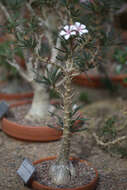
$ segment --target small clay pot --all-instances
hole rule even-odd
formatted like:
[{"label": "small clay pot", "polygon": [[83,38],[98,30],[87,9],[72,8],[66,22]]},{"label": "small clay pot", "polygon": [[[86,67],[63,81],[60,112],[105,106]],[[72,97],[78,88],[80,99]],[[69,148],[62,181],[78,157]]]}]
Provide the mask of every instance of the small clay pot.
[{"label": "small clay pot", "polygon": [[[98,173],[96,169],[94,168],[96,175],[96,176],[89,184],[82,186],[74,188],[52,188],[48,186],[40,184],[35,180],[32,181],[32,188],[35,190],[95,190],[97,184],[98,178]],[[36,165],[49,160],[53,160],[57,158],[55,157],[48,157],[50,158],[46,158],[33,162],[33,165],[37,166]],[[84,160],[82,160],[74,158],[70,158],[71,160],[74,159],[81,161],[79,162],[84,162],[84,164],[86,164],[90,166],[91,166],[91,164]]]},{"label": "small clay pot", "polygon": [[[6,134],[11,136],[17,139],[28,141],[41,141],[45,142],[48,141],[52,141],[60,139],[62,135],[62,132],[59,130],[54,129],[47,126],[26,126],[25,124],[25,126],[9,120],[7,118],[3,118],[2,123],[2,129]],[[31,100],[27,100],[25,101],[24,101],[12,104],[13,105],[10,105],[11,108],[24,105],[24,104],[28,104],[31,103]]]},{"label": "small clay pot", "polygon": [[[104,84],[103,82],[105,78],[99,75],[90,75],[86,76],[85,74],[80,74],[82,75],[79,75],[73,78],[73,82],[76,84],[78,84],[78,85],[87,87],[92,88],[104,88]],[[127,74],[125,74],[121,75],[123,74],[119,75],[109,76],[110,80],[114,83],[116,84],[116,83],[121,85],[122,86],[126,87],[127,85],[127,83],[123,80],[127,78]]]}]

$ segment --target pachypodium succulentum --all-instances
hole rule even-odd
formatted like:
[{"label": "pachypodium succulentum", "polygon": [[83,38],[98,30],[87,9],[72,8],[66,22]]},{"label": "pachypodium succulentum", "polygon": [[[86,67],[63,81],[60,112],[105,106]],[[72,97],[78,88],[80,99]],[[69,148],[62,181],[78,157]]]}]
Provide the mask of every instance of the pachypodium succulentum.
[{"label": "pachypodium succulentum", "polygon": [[[73,96],[75,96],[75,91],[71,85],[73,78],[81,73],[85,73],[91,68],[95,67],[98,63],[102,62],[102,57],[100,56],[101,52],[103,57],[106,53],[106,48],[108,49],[112,42],[111,37],[112,31],[108,24],[109,24],[105,17],[104,13],[106,13],[106,18],[108,14],[111,22],[112,20],[112,10],[113,12],[112,3],[116,1],[108,2],[105,0],[100,1],[100,0],[79,1],[71,0],[61,0],[64,8],[64,22],[60,25],[60,29],[58,33],[58,42],[59,46],[56,47],[57,52],[58,51],[55,62],[48,60],[40,59],[48,64],[52,65],[52,69],[56,69],[59,74],[59,79],[52,85],[49,86],[55,89],[59,94],[62,100],[62,105],[61,107],[63,111],[63,118],[58,117],[59,123],[63,131],[63,136],[60,151],[57,158],[55,163],[50,167],[49,172],[53,183],[59,185],[67,184],[76,174],[76,169],[73,164],[69,159],[70,152],[71,136],[71,132],[85,130],[86,126],[82,124],[82,127],[76,126],[74,124],[76,120],[87,121],[78,113],[79,107],[75,107],[73,104]],[[49,72],[46,77],[44,76],[40,76],[40,81],[46,82],[51,74],[51,71],[47,71]],[[85,11],[86,9],[86,15],[81,16]],[[106,29],[105,27],[102,23],[106,24]]]},{"label": "pachypodium succulentum", "polygon": [[[67,182],[71,180],[75,176],[77,172],[71,161],[69,160],[70,150],[71,136],[72,132],[76,132],[87,129],[83,123],[85,123],[86,119],[82,117],[79,113],[79,106],[75,106],[73,102],[73,97],[75,94],[75,92],[71,85],[74,76],[78,75],[82,72],[84,72],[89,69],[89,65],[92,65],[97,56],[98,52],[98,47],[93,46],[94,43],[89,32],[89,31],[85,25],[77,21],[77,12],[79,12],[77,8],[77,4],[73,3],[75,1],[65,1],[64,7],[67,16],[65,21],[66,21],[64,25],[60,27],[60,30],[58,30],[59,47],[56,47],[57,52],[56,62],[51,61],[46,59],[40,58],[40,60],[52,66],[51,70],[48,70],[46,76],[40,74],[37,80],[46,84],[50,84],[50,88],[54,88],[59,94],[61,98],[62,105],[61,107],[63,114],[62,118],[58,115],[52,113],[52,115],[57,116],[59,122],[59,126],[61,126],[61,130],[63,130],[63,136],[60,151],[55,163],[51,166],[49,170],[49,174],[53,183],[58,185],[62,185],[67,184]],[[57,82],[55,83],[48,82],[52,75],[54,68],[56,71],[54,77],[55,78],[59,72],[59,80],[51,80]],[[84,58],[86,59],[83,59],[84,52],[87,53],[87,62],[85,55]],[[83,124],[81,127],[81,123]],[[49,126],[52,127],[54,126]]]},{"label": "pachypodium succulentum", "polygon": [[[23,49],[24,58],[26,63],[27,71],[22,71],[16,63],[14,59],[7,61],[12,65],[17,68],[22,76],[32,82],[35,89],[35,103],[29,115],[29,118],[38,118],[38,116],[42,118],[42,114],[47,108],[47,98],[48,96],[45,92],[45,86],[55,89],[59,94],[62,100],[61,108],[63,112],[63,118],[57,115],[63,134],[61,148],[55,163],[50,167],[49,172],[52,182],[57,185],[63,185],[68,183],[76,174],[77,172],[73,164],[69,159],[70,151],[71,138],[71,133],[87,129],[86,126],[79,127],[76,121],[78,120],[84,122],[87,120],[78,113],[79,107],[73,107],[73,97],[75,94],[75,89],[72,89],[71,85],[73,78],[81,73],[86,73],[89,69],[94,67],[96,64],[100,63],[106,54],[106,49],[108,49],[111,44],[111,38],[112,34],[111,27],[109,27],[109,20],[112,21],[112,14],[113,8],[112,3],[116,4],[116,0],[109,1],[105,0],[55,0],[51,1],[47,0],[30,0],[24,1],[25,5],[21,9],[24,13],[26,9],[29,11],[28,20],[29,22],[21,18],[11,17],[9,12],[4,4],[4,0],[0,4],[0,8],[4,13],[9,23],[8,27],[9,31],[15,33],[16,44],[20,44]],[[41,55],[42,40],[46,37],[48,41],[50,49],[50,55],[47,57]],[[38,109],[41,104],[43,108]],[[34,66],[36,71],[33,73]],[[48,65],[47,69],[43,68]],[[43,103],[39,101],[43,99]],[[52,115],[57,116],[53,112]],[[16,21],[12,19],[16,18]],[[117,0],[117,2],[121,0]],[[43,94],[45,94],[43,98]]]}]

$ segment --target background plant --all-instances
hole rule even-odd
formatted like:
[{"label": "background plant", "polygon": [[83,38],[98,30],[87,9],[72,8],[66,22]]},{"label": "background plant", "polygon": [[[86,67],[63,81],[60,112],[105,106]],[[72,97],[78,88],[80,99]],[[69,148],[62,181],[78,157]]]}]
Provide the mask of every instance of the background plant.
[{"label": "background plant", "polygon": [[[1,50],[1,58],[4,64],[12,66],[14,71],[18,71],[21,76],[30,83],[34,91],[34,95],[32,105],[27,115],[26,114],[26,119],[31,120],[41,120],[48,114],[49,104],[49,96],[45,87],[45,85],[41,84],[35,82],[36,70],[39,74],[44,73],[47,66],[45,63],[40,63],[39,56],[43,57],[45,55],[52,61],[56,61],[57,52],[54,46],[59,47],[59,40],[56,35],[56,28],[59,27],[60,20],[62,24],[63,14],[61,13],[62,9],[62,2],[56,1],[54,5],[54,1],[50,1],[36,0],[32,1],[22,0],[17,0],[12,1],[8,0],[5,1],[0,1],[0,9],[4,14],[6,19],[6,23],[2,27],[4,32],[11,36],[13,42],[7,42],[8,44],[7,48],[4,48],[4,45],[2,45]],[[15,57],[15,56],[20,49],[21,55],[24,59],[27,68],[22,68]],[[45,48],[48,51],[44,52]],[[60,11],[56,10],[60,9]]]},{"label": "background plant", "polygon": [[[10,80],[19,77],[19,75],[16,69],[9,64],[8,63],[6,58],[8,54],[8,56],[11,60],[12,53],[11,50],[12,48],[11,47],[13,43],[14,42],[8,41],[5,42],[1,43],[0,46],[0,66],[1,66],[5,68],[6,68],[6,74],[4,73],[2,73],[3,77],[3,79],[8,79]],[[18,56],[22,58],[23,58],[21,49],[19,48],[17,49],[15,49],[15,54],[18,58]],[[20,62],[19,63],[20,65]]]},{"label": "background plant", "polygon": [[122,48],[116,48],[113,56],[114,59],[117,63],[116,67],[116,71],[118,74],[122,73],[120,72],[124,70],[126,74],[127,57],[127,47],[123,47],[125,48],[120,49]]}]

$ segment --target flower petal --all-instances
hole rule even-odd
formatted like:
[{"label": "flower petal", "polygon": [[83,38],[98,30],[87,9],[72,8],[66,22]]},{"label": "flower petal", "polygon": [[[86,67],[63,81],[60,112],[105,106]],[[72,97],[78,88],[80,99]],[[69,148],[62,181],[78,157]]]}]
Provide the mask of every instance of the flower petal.
[{"label": "flower petal", "polygon": [[71,28],[69,27],[71,26],[67,25],[64,27],[65,31],[67,31]]},{"label": "flower petal", "polygon": [[86,29],[80,30],[84,33],[88,33],[88,30]]},{"label": "flower petal", "polygon": [[66,33],[63,29],[60,33],[61,37],[62,36],[66,35]]},{"label": "flower petal", "polygon": [[80,28],[83,29],[87,28],[86,27],[85,25],[81,24]]},{"label": "flower petal", "polygon": [[77,32],[73,31],[72,30],[71,35],[76,35],[76,33]]},{"label": "flower petal", "polygon": [[83,34],[88,33],[88,30],[86,29],[84,30],[79,31],[79,35],[81,36]]},{"label": "flower petal", "polygon": [[70,36],[70,34],[67,34],[63,37],[67,40],[68,40]]},{"label": "flower petal", "polygon": [[82,31],[79,31],[79,32],[80,37],[83,33]]},{"label": "flower petal", "polygon": [[75,22],[75,26],[78,27],[80,27],[81,24],[79,22]]}]

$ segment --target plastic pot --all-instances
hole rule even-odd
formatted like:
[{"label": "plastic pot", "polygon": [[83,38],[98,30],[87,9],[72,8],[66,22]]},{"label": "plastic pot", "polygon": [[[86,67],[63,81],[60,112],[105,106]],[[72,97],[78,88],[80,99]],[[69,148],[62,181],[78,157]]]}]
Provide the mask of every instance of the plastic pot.
[{"label": "plastic pot", "polygon": [[[43,185],[39,183],[35,180],[32,181],[32,188],[35,190],[94,190],[96,187],[98,179],[98,173],[96,169],[94,168],[96,175],[96,176],[89,184],[82,186],[74,188],[54,188],[44,185]],[[50,160],[56,159],[56,157],[48,157],[50,158],[45,158],[34,162],[33,164],[36,166],[36,165],[44,162]],[[91,166],[91,164],[84,160],[77,159],[81,162],[83,162],[83,163],[88,165]],[[71,158],[69,159],[74,159],[78,160],[75,158]]]}]

